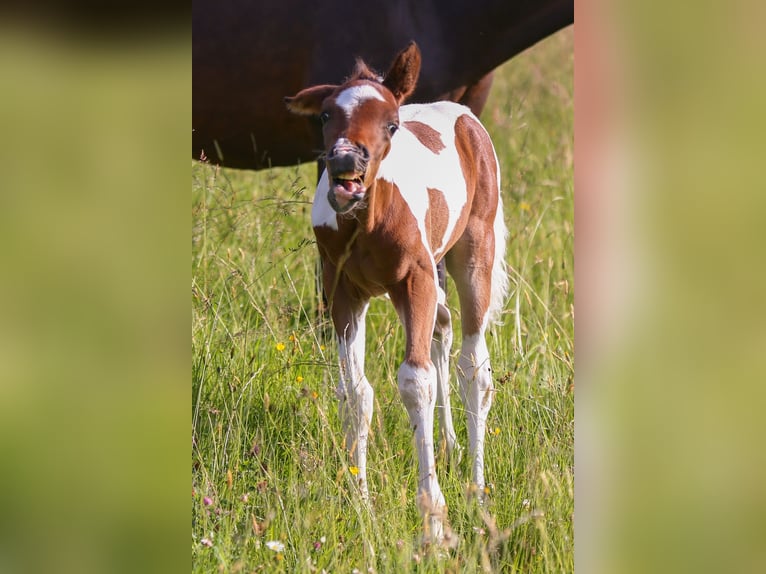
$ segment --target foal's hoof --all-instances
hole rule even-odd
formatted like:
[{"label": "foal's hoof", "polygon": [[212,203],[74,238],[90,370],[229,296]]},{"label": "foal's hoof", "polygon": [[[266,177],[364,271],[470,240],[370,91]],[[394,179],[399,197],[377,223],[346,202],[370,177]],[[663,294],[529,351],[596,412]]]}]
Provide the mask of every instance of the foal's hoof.
[{"label": "foal's hoof", "polygon": [[451,551],[456,549],[459,543],[459,538],[452,530],[449,526],[441,522],[437,524],[432,524],[422,536],[420,542],[421,548],[432,550],[438,553],[444,551]]}]

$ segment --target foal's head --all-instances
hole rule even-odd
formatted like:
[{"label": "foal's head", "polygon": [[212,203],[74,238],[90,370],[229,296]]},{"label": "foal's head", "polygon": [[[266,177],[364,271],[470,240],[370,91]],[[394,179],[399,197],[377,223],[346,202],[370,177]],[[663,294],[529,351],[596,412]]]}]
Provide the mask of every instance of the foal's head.
[{"label": "foal's head", "polygon": [[392,137],[399,127],[398,108],[414,89],[420,69],[420,52],[414,41],[397,56],[384,78],[379,78],[360,60],[349,80],[341,85],[319,85],[302,90],[296,96],[284,98],[288,109],[296,114],[318,116],[323,128],[325,158],[330,184],[328,198],[332,207],[339,213],[349,212],[364,199],[368,190],[374,183],[379,165],[390,149]]}]

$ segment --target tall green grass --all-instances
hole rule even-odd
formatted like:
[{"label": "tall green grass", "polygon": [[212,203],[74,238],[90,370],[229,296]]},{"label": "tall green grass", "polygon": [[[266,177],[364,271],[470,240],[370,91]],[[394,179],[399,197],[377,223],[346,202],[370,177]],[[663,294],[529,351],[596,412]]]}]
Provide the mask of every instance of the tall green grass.
[{"label": "tall green grass", "polygon": [[[316,171],[313,165],[254,173],[221,169],[195,161],[192,166],[192,341],[193,353],[192,452],[192,555],[194,572],[443,572],[571,572],[573,568],[573,128],[572,110],[573,33],[567,28],[500,68],[483,120],[492,135],[502,167],[505,214],[510,234],[507,254],[512,290],[500,324],[491,330],[489,344],[497,390],[488,423],[486,474],[491,492],[483,508],[469,495],[470,473],[466,460],[452,470],[438,457],[439,478],[449,507],[449,521],[460,543],[450,552],[420,547],[421,526],[415,503],[417,464],[405,410],[397,393],[396,373],[402,358],[403,332],[389,302],[375,299],[368,314],[366,371],[376,393],[369,453],[370,508],[359,502],[347,458],[342,449],[335,394],[336,348],[317,316],[315,277],[316,253],[309,217]],[[453,407],[458,438],[466,446],[465,422],[454,379]],[[456,331],[454,354],[459,348],[459,320],[454,287],[448,286]]]}]

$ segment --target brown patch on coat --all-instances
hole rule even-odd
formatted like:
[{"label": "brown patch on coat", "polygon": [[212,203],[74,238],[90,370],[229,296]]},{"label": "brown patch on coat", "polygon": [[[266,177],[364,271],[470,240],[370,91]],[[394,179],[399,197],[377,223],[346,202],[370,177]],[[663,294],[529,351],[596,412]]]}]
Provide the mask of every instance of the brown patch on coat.
[{"label": "brown patch on coat", "polygon": [[449,219],[449,213],[448,206],[442,191],[434,188],[427,188],[429,199],[429,207],[426,213],[426,228],[429,240],[431,251],[435,253],[442,244]]},{"label": "brown patch on coat", "polygon": [[415,135],[419,142],[436,155],[446,148],[439,132],[430,126],[418,121],[404,121],[405,128]]}]

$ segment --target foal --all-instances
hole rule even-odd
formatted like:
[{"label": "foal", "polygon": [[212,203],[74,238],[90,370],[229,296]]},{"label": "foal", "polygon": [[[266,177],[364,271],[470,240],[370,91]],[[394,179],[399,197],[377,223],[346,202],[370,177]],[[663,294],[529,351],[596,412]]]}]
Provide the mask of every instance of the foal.
[{"label": "foal", "polygon": [[490,320],[502,307],[508,289],[504,261],[506,231],[499,192],[499,165],[488,134],[468,108],[449,102],[420,105],[401,105],[415,88],[422,58],[414,42],[398,55],[384,78],[377,77],[359,60],[351,78],[342,85],[321,85],[308,88],[284,100],[294,114],[318,116],[323,126],[327,168],[317,185],[312,211],[312,223],[323,265],[323,282],[339,344],[340,378],[337,389],[347,448],[359,470],[357,477],[362,497],[368,498],[366,471],[367,443],[373,408],[373,390],[364,373],[365,317],[371,297],[388,294],[406,331],[405,358],[398,371],[398,387],[414,433],[419,465],[418,505],[425,522],[427,536],[436,541],[444,539],[445,502],[436,476],[434,449],[434,408],[438,404],[441,434],[450,453],[456,448],[449,401],[449,357],[452,340],[451,316],[437,278],[437,264],[443,257],[459,294],[463,340],[457,367],[461,398],[466,411],[473,480],[481,493],[484,486],[484,439],[487,416],[494,393],[485,332]]}]

